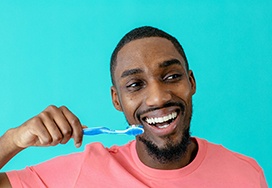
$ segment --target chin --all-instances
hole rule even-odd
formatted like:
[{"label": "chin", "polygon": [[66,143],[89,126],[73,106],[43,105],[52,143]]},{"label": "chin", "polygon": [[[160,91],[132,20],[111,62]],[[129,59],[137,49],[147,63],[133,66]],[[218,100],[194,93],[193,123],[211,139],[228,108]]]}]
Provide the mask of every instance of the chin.
[{"label": "chin", "polygon": [[181,137],[174,143],[173,142],[173,138],[172,140],[169,136],[165,138],[164,137],[164,142],[163,146],[156,144],[152,141],[150,139],[146,139],[144,136],[140,136],[139,135],[138,140],[143,143],[148,153],[153,159],[158,160],[161,164],[165,164],[171,162],[179,160],[186,154],[188,146],[190,143],[190,132],[188,127],[187,129],[185,129]]}]

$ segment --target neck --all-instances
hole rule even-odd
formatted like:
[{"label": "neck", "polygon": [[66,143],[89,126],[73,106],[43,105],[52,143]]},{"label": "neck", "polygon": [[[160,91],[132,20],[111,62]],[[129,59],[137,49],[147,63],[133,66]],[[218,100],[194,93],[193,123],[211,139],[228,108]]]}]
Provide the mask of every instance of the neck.
[{"label": "neck", "polygon": [[198,146],[196,141],[194,138],[190,138],[191,142],[188,145],[184,154],[174,160],[170,161],[164,162],[163,163],[150,155],[144,143],[138,140],[137,140],[136,144],[136,148],[138,156],[142,163],[143,163],[147,166],[151,167],[152,168],[164,170],[169,170],[182,168],[186,166],[192,162],[196,155],[198,150]]}]

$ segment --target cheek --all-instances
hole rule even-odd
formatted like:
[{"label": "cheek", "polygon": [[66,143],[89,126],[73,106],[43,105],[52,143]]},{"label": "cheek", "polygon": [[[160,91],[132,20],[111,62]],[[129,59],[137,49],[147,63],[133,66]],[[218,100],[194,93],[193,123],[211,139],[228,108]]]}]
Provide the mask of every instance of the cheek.
[{"label": "cheek", "polygon": [[137,109],[138,104],[137,99],[130,96],[126,96],[122,97],[122,103],[123,111],[126,117],[129,122],[129,123],[133,123],[134,121],[134,117],[135,117],[134,115]]},{"label": "cheek", "polygon": [[189,90],[184,90],[184,92],[182,94],[184,99],[187,100],[191,99],[191,94]]},{"label": "cheek", "polygon": [[192,96],[191,91],[188,85],[186,84],[182,84],[184,85],[180,85],[174,88],[175,94],[177,96],[183,100],[184,100],[187,104],[189,99],[189,102]]}]

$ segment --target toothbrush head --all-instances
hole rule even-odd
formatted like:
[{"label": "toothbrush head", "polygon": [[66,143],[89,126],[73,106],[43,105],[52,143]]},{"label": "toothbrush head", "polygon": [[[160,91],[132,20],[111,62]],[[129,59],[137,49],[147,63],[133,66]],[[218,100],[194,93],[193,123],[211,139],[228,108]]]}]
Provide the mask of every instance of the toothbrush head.
[{"label": "toothbrush head", "polygon": [[144,130],[142,125],[131,125],[131,126],[127,128],[126,133],[128,135],[136,136],[141,134],[145,131]]}]

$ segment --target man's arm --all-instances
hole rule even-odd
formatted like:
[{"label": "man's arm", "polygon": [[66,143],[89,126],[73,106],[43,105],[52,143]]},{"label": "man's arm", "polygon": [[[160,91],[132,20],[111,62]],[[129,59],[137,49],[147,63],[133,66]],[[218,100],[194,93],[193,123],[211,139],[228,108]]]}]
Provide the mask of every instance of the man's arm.
[{"label": "man's arm", "polygon": [[18,153],[24,149],[24,148],[17,147],[16,145],[12,143],[12,135],[14,131],[14,129],[10,129],[1,137],[0,138],[0,149],[1,147],[0,154],[0,169],[14,156]]},{"label": "man's arm", "polygon": [[[18,153],[24,149],[31,146],[54,146],[58,144],[64,144],[68,142],[73,137],[76,147],[80,147],[82,143],[82,126],[78,118],[67,108],[63,106],[61,107],[49,106],[42,112],[36,116],[32,118],[20,126],[9,130],[0,138],[0,169],[11,159]],[[5,173],[0,173],[0,187],[5,185],[9,185],[9,181]]]},{"label": "man's arm", "polygon": [[11,188],[11,185],[8,178],[7,179],[7,175],[4,173],[0,173],[0,187],[9,188]]},{"label": "man's arm", "polygon": [[[13,130],[9,130],[1,137],[0,138],[0,169],[14,156],[22,150],[22,148],[20,148],[14,147],[14,146],[11,142],[10,136],[11,136]],[[0,173],[0,187],[11,187],[11,186],[6,174],[4,173]]]}]

